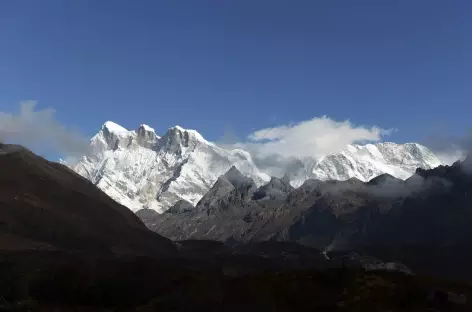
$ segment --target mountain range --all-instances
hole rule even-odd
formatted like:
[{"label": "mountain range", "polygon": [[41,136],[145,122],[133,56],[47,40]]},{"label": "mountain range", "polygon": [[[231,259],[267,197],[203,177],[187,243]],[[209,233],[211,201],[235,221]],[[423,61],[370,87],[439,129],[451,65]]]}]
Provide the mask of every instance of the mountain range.
[{"label": "mountain range", "polygon": [[472,195],[472,178],[470,161],[466,160],[449,166],[441,166],[428,170],[418,168],[414,175],[403,181],[386,173],[365,182],[352,178],[344,181],[330,180],[325,181],[313,179],[306,180],[300,187],[295,188],[286,180],[273,177],[268,184],[258,187],[251,178],[246,177],[234,167],[218,179],[213,186],[194,207],[187,202],[180,201],[162,215],[146,208],[136,213],[149,228],[166,237],[176,240],[198,239],[223,241],[228,244],[270,241],[295,242],[322,250],[328,254],[340,252],[358,251],[383,259],[388,259],[403,263],[418,273],[439,275],[450,278],[472,280],[472,274],[468,269],[472,256],[467,250],[472,241]]},{"label": "mountain range", "polygon": [[92,183],[64,165],[48,161],[25,148],[17,145],[0,144],[0,167],[2,171],[0,178],[0,244],[3,250],[58,251],[62,250],[91,251],[102,254],[111,253],[141,255],[172,253],[176,248],[169,240],[154,233],[151,234],[135,214],[109,197]]},{"label": "mountain range", "polygon": [[[0,276],[0,306],[5,311],[230,311],[252,310],[303,311],[471,311],[472,288],[465,283],[446,281],[437,276],[472,281],[470,244],[472,240],[470,225],[472,221],[470,191],[472,184],[470,161],[428,170],[419,169],[406,182],[384,173],[366,183],[354,178],[344,181],[308,180],[295,189],[287,179],[272,178],[261,187],[233,166],[217,180],[195,207],[182,199],[163,214],[151,209],[142,209],[135,214],[110,198],[91,182],[64,165],[48,161],[21,146],[0,144]],[[159,233],[178,239],[172,241]]]},{"label": "mountain range", "polygon": [[[466,302],[433,301],[428,294],[440,286],[460,299],[472,295],[472,289],[464,284],[451,285],[446,282],[418,278],[404,265],[352,252],[323,254],[319,250],[292,242],[267,241],[244,244],[203,240],[172,241],[148,230],[135,214],[125,207],[114,201],[88,180],[61,164],[49,161],[18,145],[0,144],[0,261],[0,306],[2,311],[220,311],[263,310],[292,311],[295,305],[298,311],[377,311],[381,310],[404,311],[404,307],[437,307],[446,304],[447,311],[467,311],[471,305]],[[255,182],[233,167],[214,184],[223,190],[231,186],[237,189],[237,194],[246,194],[248,182],[251,186]],[[259,199],[270,198],[280,199],[285,190],[275,178],[270,183],[253,192]],[[228,209],[224,201],[214,200],[215,196],[228,197],[214,187],[202,200],[203,210]]]},{"label": "mountain range", "polygon": [[[78,162],[68,165],[74,170],[88,179],[115,200],[135,212],[141,209],[151,209],[161,213],[183,200],[194,207],[220,177],[233,166],[246,177],[252,178],[257,187],[270,182],[271,176],[257,167],[250,153],[242,149],[226,149],[204,139],[197,131],[184,129],[178,126],[170,128],[162,137],[157,135],[153,128],[142,124],[138,129],[129,131],[113,122],[109,121],[102,125],[100,130],[90,141],[90,149]],[[353,178],[366,182],[377,176],[386,173],[403,180],[414,174],[417,168],[431,169],[441,165],[441,161],[427,148],[415,143],[397,144],[387,142],[383,143],[360,145],[349,145],[337,153],[318,158],[291,159],[289,168],[283,178],[293,187],[299,187],[307,180],[312,179],[323,180],[346,180]]]}]

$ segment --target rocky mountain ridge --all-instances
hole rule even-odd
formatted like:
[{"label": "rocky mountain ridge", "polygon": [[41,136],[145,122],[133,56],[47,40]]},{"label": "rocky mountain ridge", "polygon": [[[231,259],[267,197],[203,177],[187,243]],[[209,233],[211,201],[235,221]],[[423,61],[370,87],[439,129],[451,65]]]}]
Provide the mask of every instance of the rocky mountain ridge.
[{"label": "rocky mountain ridge", "polygon": [[[89,153],[74,164],[70,164],[71,168],[91,181],[115,200],[134,211],[146,208],[162,213],[183,199],[194,207],[218,179],[234,165],[244,176],[254,179],[255,185],[260,186],[270,181],[270,176],[258,169],[250,153],[241,149],[224,149],[206,140],[196,130],[187,130],[177,126],[169,129],[162,137],[158,136],[152,128],[146,125],[142,125],[134,131],[130,131],[112,122],[106,122],[91,140]],[[398,144],[384,143],[361,145],[350,145],[338,153],[326,156],[320,159],[306,159],[296,160],[290,170],[284,174],[283,180],[288,181],[292,187],[300,187],[307,179],[330,180],[346,180],[352,178],[367,181],[385,172],[400,179],[405,179],[412,175],[417,168],[430,169],[442,164],[427,148],[416,143]]]},{"label": "rocky mountain ridge", "polygon": [[169,129],[164,136],[158,137],[150,127],[143,125],[135,131],[129,131],[111,122],[107,122],[102,127],[99,133],[92,138],[90,152],[71,168],[90,180],[111,197],[134,211],[144,208],[148,208],[163,212],[178,201],[183,200],[195,204],[219,177],[234,165],[247,176],[251,176],[259,185],[269,180],[268,176],[257,169],[248,153],[242,150],[225,150],[206,140],[196,131],[184,129],[178,126]]},{"label": "rocky mountain ridge", "polygon": [[[228,242],[251,243],[261,241],[291,241],[329,252],[363,251],[377,257],[396,260],[424,273],[439,272],[449,277],[460,278],[472,257],[466,246],[472,242],[472,232],[469,227],[472,222],[472,197],[469,193],[472,188],[472,175],[468,169],[466,160],[450,166],[440,166],[430,170],[418,169],[412,177],[402,180],[387,174],[380,175],[367,182],[354,178],[344,181],[330,180],[326,181],[311,179],[305,181],[300,187],[295,189],[282,179],[272,178],[270,183],[258,188],[249,180],[243,180],[240,184],[220,183],[228,180],[226,176],[221,177],[193,209],[180,210],[172,208],[168,213],[160,214],[145,210],[136,212],[149,228],[164,236],[177,240],[194,239],[207,239]],[[456,268],[450,268],[452,258]],[[229,174],[235,176],[234,168]]]}]

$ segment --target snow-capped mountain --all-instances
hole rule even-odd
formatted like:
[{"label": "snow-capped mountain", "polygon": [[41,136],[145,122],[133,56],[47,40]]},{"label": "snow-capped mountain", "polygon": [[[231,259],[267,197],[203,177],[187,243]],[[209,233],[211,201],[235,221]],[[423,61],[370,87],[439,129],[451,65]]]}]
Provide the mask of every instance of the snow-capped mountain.
[{"label": "snow-capped mountain", "polygon": [[[158,136],[152,128],[142,124],[138,129],[130,131],[112,122],[106,122],[91,140],[89,153],[71,167],[76,171],[90,180],[114,199],[134,211],[147,207],[163,213],[181,199],[187,201],[195,206],[221,175],[225,174],[233,165],[244,175],[253,179],[258,186],[268,182],[270,177],[258,169],[249,153],[241,149],[227,150],[205,140],[196,130],[187,130],[177,126],[169,129],[162,137]],[[405,179],[412,175],[417,168],[430,169],[441,165],[439,159],[425,147],[415,143],[402,144],[388,143],[361,145],[348,145],[344,150],[317,160],[310,158],[299,159],[292,164],[285,177],[294,188],[300,186],[306,179],[313,178],[321,180],[345,180],[354,177],[362,181],[367,181],[385,172],[400,179]]]},{"label": "snow-capped mountain", "polygon": [[360,145],[348,145],[341,152],[325,156],[317,160],[311,159],[304,159],[299,161],[295,170],[286,173],[293,187],[299,187],[306,179],[311,178],[322,180],[346,180],[354,177],[362,181],[366,182],[375,177],[382,174],[387,173],[400,179],[406,179],[415,173],[416,168],[429,169],[435,168],[443,163],[428,149],[421,145],[414,143],[399,144],[388,142],[383,143]]},{"label": "snow-capped mountain", "polygon": [[218,177],[228,171],[233,165],[245,175],[253,178],[256,184],[260,185],[270,180],[269,176],[260,172],[253,162],[250,154],[242,150],[225,150],[207,141],[195,130],[187,130],[177,126],[170,129],[160,138],[150,126],[142,125],[136,130],[130,131],[112,122],[106,122],[101,129],[90,141],[90,152],[71,168],[90,180],[114,199],[134,211],[144,208],[150,208],[162,213],[179,200],[183,199],[195,205],[198,201],[211,187]]}]

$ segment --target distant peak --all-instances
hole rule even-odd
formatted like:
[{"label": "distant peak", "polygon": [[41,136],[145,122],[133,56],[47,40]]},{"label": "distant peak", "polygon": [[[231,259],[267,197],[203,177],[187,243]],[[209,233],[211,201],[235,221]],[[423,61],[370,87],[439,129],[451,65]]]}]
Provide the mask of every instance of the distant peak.
[{"label": "distant peak", "polygon": [[110,132],[128,132],[128,130],[112,121],[106,121],[102,126],[102,130],[106,129]]},{"label": "distant peak", "polygon": [[197,131],[192,129],[185,129],[182,127],[178,125],[175,126],[168,129],[168,133],[176,132],[187,133],[188,135],[193,137],[199,141],[204,142],[208,144],[212,144],[211,143],[204,139],[202,135]]},{"label": "distant peak", "polygon": [[146,131],[155,132],[154,128],[151,127],[145,124],[141,124],[139,128],[140,129],[142,129]]},{"label": "distant peak", "polygon": [[404,181],[393,176],[387,173],[385,173],[373,178],[367,182],[367,184],[372,185],[382,184],[387,183],[403,183]]},{"label": "distant peak", "polygon": [[290,183],[290,177],[288,173],[283,174],[285,175],[280,179],[283,183]]},{"label": "distant peak", "polygon": [[360,184],[365,183],[359,179],[355,177],[352,177],[347,180],[346,181],[351,184]]},{"label": "distant peak", "polygon": [[237,169],[235,165],[232,165],[228,171],[227,171],[225,175],[234,175],[232,174],[242,175],[240,171]]},{"label": "distant peak", "polygon": [[190,131],[178,125],[175,125],[175,126],[168,128],[168,131],[167,132],[186,132]]},{"label": "distant peak", "polygon": [[290,185],[290,181],[285,179],[281,179],[276,177],[271,177],[271,178],[268,184],[265,185],[267,186],[271,185],[269,186],[275,187],[279,189],[292,189],[294,188]]},{"label": "distant peak", "polygon": [[230,182],[235,181],[244,180],[246,177],[233,165],[224,175]]},{"label": "distant peak", "polygon": [[137,135],[137,140],[138,144],[144,147],[151,148],[155,147],[156,142],[160,139],[160,137],[156,135],[154,129],[150,127],[145,124],[141,124],[140,126],[135,132]]},{"label": "distant peak", "polygon": [[187,130],[178,125],[176,125],[173,127],[169,129],[174,129],[184,132]]},{"label": "distant peak", "polygon": [[246,185],[250,184],[254,184],[253,180],[251,178],[247,177],[244,175],[233,165],[224,175],[224,176],[232,185],[236,187],[236,186],[246,184]]}]

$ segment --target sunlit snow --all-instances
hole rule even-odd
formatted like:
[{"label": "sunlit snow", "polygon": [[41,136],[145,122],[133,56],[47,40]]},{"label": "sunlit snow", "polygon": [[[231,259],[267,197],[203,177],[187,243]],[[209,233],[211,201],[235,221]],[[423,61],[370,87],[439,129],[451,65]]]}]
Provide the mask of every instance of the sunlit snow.
[{"label": "sunlit snow", "polygon": [[[179,200],[184,199],[195,205],[211,187],[220,175],[224,174],[234,165],[243,174],[254,179],[257,185],[261,185],[269,181],[270,177],[257,168],[248,152],[240,149],[226,150],[206,140],[196,130],[187,130],[179,126],[172,127],[161,137],[156,135],[154,129],[144,124],[139,127],[145,131],[129,131],[113,122],[109,121],[102,126],[101,131],[91,139],[89,154],[72,168],[89,179],[115,200],[134,211],[144,208],[154,209],[158,212],[164,212]],[[383,143],[362,145],[348,145],[340,152],[317,159],[307,158],[301,159],[303,166],[296,171],[287,173],[292,185],[297,188],[307,179],[311,178],[323,180],[346,180],[354,177],[362,181],[367,181],[385,172],[400,179],[406,179],[412,175],[418,167],[426,169],[437,167],[441,164],[438,158],[425,147],[415,143],[399,144],[387,142]]]}]

